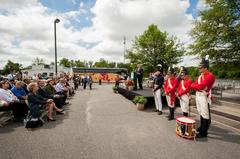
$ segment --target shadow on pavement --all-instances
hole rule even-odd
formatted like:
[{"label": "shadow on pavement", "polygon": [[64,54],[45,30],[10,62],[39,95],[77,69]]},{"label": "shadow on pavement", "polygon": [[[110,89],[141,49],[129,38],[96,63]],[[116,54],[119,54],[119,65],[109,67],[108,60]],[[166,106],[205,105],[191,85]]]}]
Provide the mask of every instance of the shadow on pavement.
[{"label": "shadow on pavement", "polygon": [[[240,135],[236,133],[233,133],[233,132],[226,129],[224,129],[218,126],[216,126],[213,124],[212,123],[208,132],[208,136],[207,138],[197,139],[198,142],[206,142],[209,140],[207,139],[217,140],[233,143],[240,144]],[[235,139],[238,138],[237,140]]]}]

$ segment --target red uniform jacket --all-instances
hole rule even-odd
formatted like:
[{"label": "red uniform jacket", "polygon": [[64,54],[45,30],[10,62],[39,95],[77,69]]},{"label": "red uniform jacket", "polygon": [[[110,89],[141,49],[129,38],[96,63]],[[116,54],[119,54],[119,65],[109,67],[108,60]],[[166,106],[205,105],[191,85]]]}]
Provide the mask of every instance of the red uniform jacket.
[{"label": "red uniform jacket", "polygon": [[192,83],[191,88],[197,91],[206,91],[208,93],[211,89],[215,81],[215,77],[211,72],[207,71],[206,72],[202,74],[198,77],[194,83]]},{"label": "red uniform jacket", "polygon": [[181,80],[178,86],[177,93],[177,94],[179,97],[190,92],[192,81],[188,78],[184,79],[186,80]]},{"label": "red uniform jacket", "polygon": [[175,102],[176,98],[175,92],[177,88],[178,84],[178,81],[176,77],[171,77],[173,78],[170,78],[165,81],[164,88],[165,94],[171,95],[170,96],[171,104],[173,104]]}]

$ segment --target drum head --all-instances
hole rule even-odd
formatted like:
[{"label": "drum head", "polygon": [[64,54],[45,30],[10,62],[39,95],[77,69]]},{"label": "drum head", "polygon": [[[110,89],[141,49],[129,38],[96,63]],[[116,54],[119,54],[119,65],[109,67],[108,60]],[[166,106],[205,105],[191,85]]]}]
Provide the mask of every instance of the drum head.
[{"label": "drum head", "polygon": [[187,117],[177,117],[176,121],[177,119],[177,122],[179,122],[183,124],[191,124],[195,123],[195,120],[191,118]]}]

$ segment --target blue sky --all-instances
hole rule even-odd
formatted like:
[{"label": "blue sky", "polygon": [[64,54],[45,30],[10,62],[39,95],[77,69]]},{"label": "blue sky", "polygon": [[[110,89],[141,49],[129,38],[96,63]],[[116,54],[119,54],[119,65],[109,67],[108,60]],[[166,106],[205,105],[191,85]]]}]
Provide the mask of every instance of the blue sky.
[{"label": "blue sky", "polygon": [[10,59],[16,62],[20,61],[25,66],[31,64],[34,58],[38,57],[43,59],[48,63],[54,61],[53,28],[53,20],[58,17],[61,21],[57,25],[58,55],[58,59],[64,58],[72,59],[97,61],[101,58],[111,61],[123,62],[123,37],[126,36],[126,49],[130,48],[135,37],[143,33],[150,24],[156,24],[161,31],[165,31],[172,35],[178,37],[181,42],[186,45],[192,41],[189,33],[193,26],[192,22],[197,15],[200,0],[23,0],[19,1],[13,0],[4,0],[0,6],[0,50],[1,56],[0,63],[0,67]]},{"label": "blue sky", "polygon": [[[63,13],[71,11],[78,11],[80,8],[80,3],[84,4],[83,5],[82,9],[83,9],[87,12],[78,17],[80,18],[80,22],[77,21],[73,19],[72,21],[71,19],[71,26],[73,26],[77,29],[81,30],[82,28],[87,27],[92,25],[91,18],[95,15],[91,13],[90,9],[95,5],[96,1],[97,0],[40,0],[40,1],[42,4],[43,5],[53,10],[53,11],[57,11]],[[198,1],[199,0],[189,0],[190,2],[190,6],[187,10],[186,13],[191,14],[195,19],[197,16],[197,12],[196,8]],[[89,18],[86,18],[87,17]]]},{"label": "blue sky", "polygon": [[[40,0],[41,4],[51,9],[59,12],[64,13],[72,11],[77,11],[80,9],[84,9],[85,12],[79,17],[80,21],[81,22],[79,22],[75,20],[71,20],[71,26],[73,26],[77,29],[81,29],[80,30],[84,27],[87,27],[92,25],[91,19],[94,15],[91,13],[90,9],[95,5],[96,1],[94,0]],[[84,5],[80,8],[80,4]]]}]

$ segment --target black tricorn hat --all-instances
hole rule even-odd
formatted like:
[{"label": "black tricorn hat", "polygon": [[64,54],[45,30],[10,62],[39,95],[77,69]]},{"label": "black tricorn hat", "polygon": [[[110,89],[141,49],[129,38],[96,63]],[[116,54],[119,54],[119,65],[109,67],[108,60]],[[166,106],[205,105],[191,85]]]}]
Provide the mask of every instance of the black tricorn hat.
[{"label": "black tricorn hat", "polygon": [[180,68],[180,73],[178,74],[181,74],[188,75],[188,71],[186,67],[182,66]]},{"label": "black tricorn hat", "polygon": [[199,68],[202,67],[203,67],[208,69],[209,67],[209,61],[204,59],[203,57],[202,59],[198,66]]},{"label": "black tricorn hat", "polygon": [[174,74],[175,73],[173,68],[171,67],[169,67],[167,73],[168,74]]}]

